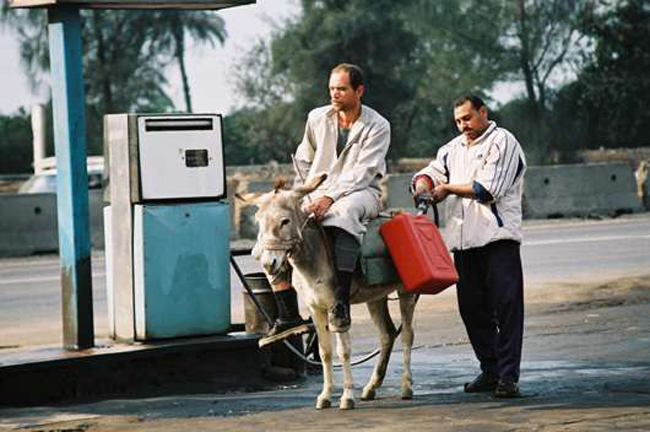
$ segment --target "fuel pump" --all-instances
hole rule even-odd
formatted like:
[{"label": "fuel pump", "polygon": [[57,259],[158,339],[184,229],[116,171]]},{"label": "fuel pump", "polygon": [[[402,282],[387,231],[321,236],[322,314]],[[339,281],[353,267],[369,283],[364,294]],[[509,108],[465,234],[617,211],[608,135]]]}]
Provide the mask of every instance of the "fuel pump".
[{"label": "fuel pump", "polygon": [[226,182],[222,136],[222,120],[220,115],[168,114],[153,115],[133,114],[115,114],[104,117],[104,142],[110,204],[104,210],[105,221],[109,334],[114,339],[126,342],[226,333],[231,326],[230,301],[229,240],[230,235],[229,206],[226,200]]}]

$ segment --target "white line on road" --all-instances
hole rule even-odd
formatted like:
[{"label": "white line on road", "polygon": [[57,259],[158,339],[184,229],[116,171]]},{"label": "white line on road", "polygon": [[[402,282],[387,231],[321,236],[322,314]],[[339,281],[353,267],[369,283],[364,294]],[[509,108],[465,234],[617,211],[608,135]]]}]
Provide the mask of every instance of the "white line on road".
[{"label": "white line on road", "polygon": [[[4,279],[0,280],[0,285],[26,284],[33,283],[60,282],[59,274],[55,276],[31,277],[20,278]],[[93,279],[104,277],[106,273],[93,273]]]},{"label": "white line on road", "polygon": [[524,241],[524,245],[527,246],[548,245],[553,244],[576,243],[593,242],[613,241],[622,240],[629,240],[650,239],[650,235],[624,235],[622,236],[613,236],[591,237],[578,238],[556,239],[548,240],[528,241]]},{"label": "white line on road", "polygon": [[[11,258],[7,260],[0,259],[0,270],[8,270],[21,269],[27,266],[41,270],[50,268],[55,269],[60,268],[60,264],[59,260],[55,258],[47,259],[37,259],[26,257],[24,258]],[[93,267],[97,266],[101,267],[105,266],[103,257],[92,257],[92,263]]]}]

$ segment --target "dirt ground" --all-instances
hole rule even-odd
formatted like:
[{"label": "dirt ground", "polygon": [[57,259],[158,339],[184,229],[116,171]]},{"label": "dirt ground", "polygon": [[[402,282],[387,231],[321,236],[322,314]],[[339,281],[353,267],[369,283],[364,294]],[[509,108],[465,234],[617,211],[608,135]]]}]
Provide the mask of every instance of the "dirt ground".
[{"label": "dirt ground", "polygon": [[[526,320],[521,385],[524,397],[511,400],[497,400],[486,394],[464,394],[461,385],[474,377],[478,367],[457,312],[454,293],[452,289],[440,295],[423,297],[418,305],[416,347],[413,354],[414,400],[405,402],[399,399],[401,351],[398,343],[383,387],[373,402],[357,401],[356,410],[342,412],[335,408],[316,412],[312,405],[320,389],[320,375],[309,375],[298,382],[276,386],[267,391],[247,393],[181,395],[146,399],[111,400],[64,406],[14,409],[0,409],[0,430],[109,432],[116,431],[337,431],[341,430],[392,431],[416,430],[421,431],[649,431],[650,425],[650,275],[601,282],[533,287],[526,292]],[[366,313],[361,306],[353,308],[353,337],[355,353],[360,356],[374,349],[373,333]],[[353,368],[357,395],[372,371],[372,361]],[[340,384],[342,378],[338,372],[334,374]]]}]

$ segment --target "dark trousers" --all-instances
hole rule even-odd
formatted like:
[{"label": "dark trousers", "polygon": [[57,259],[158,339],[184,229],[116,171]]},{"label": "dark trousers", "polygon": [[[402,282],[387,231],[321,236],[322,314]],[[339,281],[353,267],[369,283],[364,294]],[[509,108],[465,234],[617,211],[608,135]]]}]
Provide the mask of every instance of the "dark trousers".
[{"label": "dark trousers", "polygon": [[329,236],[331,241],[334,264],[337,271],[353,272],[355,268],[356,262],[360,249],[360,245],[354,236],[341,228],[335,227],[326,227],[326,231]]},{"label": "dark trousers", "polygon": [[523,299],[523,279],[519,243],[509,240],[500,240],[481,247],[454,252],[455,263],[459,276],[457,291],[460,314],[466,328],[470,342],[484,372],[496,375],[502,378],[509,378],[517,382],[519,378],[523,335],[524,308]]}]

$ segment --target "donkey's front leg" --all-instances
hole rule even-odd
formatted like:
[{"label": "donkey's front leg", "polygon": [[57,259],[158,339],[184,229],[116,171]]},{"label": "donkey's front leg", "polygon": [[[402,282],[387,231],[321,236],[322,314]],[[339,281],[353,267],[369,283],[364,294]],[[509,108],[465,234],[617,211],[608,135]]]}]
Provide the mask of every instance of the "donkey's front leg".
[{"label": "donkey's front leg", "polygon": [[342,364],[344,376],[343,391],[340,401],[339,409],[346,410],[354,409],[354,396],[353,381],[350,361],[351,357],[351,341],[349,332],[345,332],[341,333],[336,333],[337,339],[337,353]]},{"label": "donkey's front leg", "polygon": [[414,312],[417,299],[415,295],[410,294],[400,293],[399,296],[400,311],[402,320],[402,337],[403,349],[403,369],[401,390],[401,394],[402,399],[413,399],[412,381],[411,360],[412,349],[414,340],[413,320]]},{"label": "donkey's front leg", "polygon": [[390,316],[386,297],[366,304],[379,334],[380,350],[380,355],[375,365],[373,373],[369,381],[363,389],[361,396],[361,400],[373,400],[376,395],[376,391],[382,384],[385,377],[387,368],[396,336],[396,329]]},{"label": "donkey's front leg", "polygon": [[331,336],[327,327],[328,317],[327,310],[321,310],[311,309],[311,313],[315,326],[318,338],[320,356],[322,365],[323,377],[323,388],[316,401],[316,409],[323,409],[331,407],[331,400],[333,388],[333,372],[332,351]]}]

